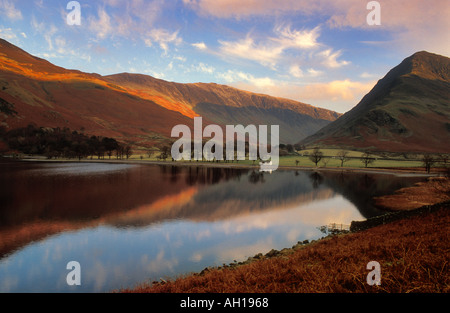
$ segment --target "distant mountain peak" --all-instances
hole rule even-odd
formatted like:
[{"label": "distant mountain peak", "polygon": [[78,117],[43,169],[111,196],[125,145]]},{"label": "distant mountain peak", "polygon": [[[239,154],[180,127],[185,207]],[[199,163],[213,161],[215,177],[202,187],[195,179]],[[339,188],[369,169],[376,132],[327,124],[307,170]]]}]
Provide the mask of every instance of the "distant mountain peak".
[{"label": "distant mountain peak", "polygon": [[420,51],[403,60],[400,64],[389,71],[361,101],[358,105],[338,119],[320,130],[315,134],[301,142],[308,144],[316,143],[388,151],[450,152],[450,147],[444,143],[450,142],[450,58],[425,51]]},{"label": "distant mountain peak", "polygon": [[398,65],[388,72],[386,76],[381,80],[383,81],[390,82],[400,77],[415,75],[427,79],[436,79],[444,81],[450,81],[450,75],[449,71],[450,63],[450,59],[447,57],[425,51],[421,51],[413,54],[405,59]]},{"label": "distant mountain peak", "polygon": [[430,53],[426,51],[421,51],[414,54],[410,57],[404,60],[411,63],[411,74],[412,74],[428,79],[437,79],[445,81],[450,81],[450,58],[436,54]]}]

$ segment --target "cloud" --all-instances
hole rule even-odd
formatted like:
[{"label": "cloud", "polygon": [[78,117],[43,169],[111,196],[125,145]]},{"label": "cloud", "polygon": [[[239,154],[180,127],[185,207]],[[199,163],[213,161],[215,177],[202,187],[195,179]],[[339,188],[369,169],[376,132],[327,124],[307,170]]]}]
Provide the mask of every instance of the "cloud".
[{"label": "cloud", "polygon": [[15,6],[13,2],[6,0],[0,0],[0,15],[5,16],[9,19],[12,20],[22,20],[23,18],[21,11],[15,8]]},{"label": "cloud", "polygon": [[229,70],[223,73],[218,73],[217,78],[224,80],[227,84],[242,85],[244,84],[253,86],[257,88],[263,88],[271,86],[274,86],[275,82],[271,78],[267,77],[263,77],[257,78],[250,74],[241,71]]},{"label": "cloud", "polygon": [[[302,0],[267,0],[263,1],[259,0],[183,0],[184,4],[195,11],[204,16],[212,16],[220,18],[244,18],[249,16],[262,15],[274,15],[283,12],[288,12],[291,10],[303,5],[307,9],[306,1]],[[315,6],[314,2],[310,3],[309,7],[313,7]]]},{"label": "cloud", "polygon": [[58,30],[54,25],[50,25],[48,29],[45,31],[44,36],[45,39],[48,44],[49,48],[49,50],[53,50],[53,43],[52,39],[53,35],[55,35]]},{"label": "cloud", "polygon": [[158,72],[150,70],[144,70],[144,74],[145,73],[154,77],[155,78],[160,79],[164,79],[165,77],[165,73],[161,72]]},{"label": "cloud", "polygon": [[368,79],[375,78],[376,76],[367,72],[363,72],[359,77],[364,79]]},{"label": "cloud", "polygon": [[215,72],[215,68],[211,66],[209,66],[203,63],[199,63],[198,65],[194,67],[194,71],[195,69],[198,73],[199,72],[210,74],[213,74]]},{"label": "cloud", "polygon": [[307,69],[306,72],[301,69],[299,65],[295,64],[292,64],[289,69],[289,73],[292,77],[297,78],[313,78],[318,77],[324,74],[324,72],[319,70],[316,70],[312,68]]},{"label": "cloud", "polygon": [[265,66],[269,66],[274,67],[280,57],[283,50],[280,46],[276,47],[275,45],[268,45],[265,43],[257,44],[249,35],[244,39],[232,42],[228,41],[218,41],[221,45],[220,50],[222,56],[228,57],[232,56],[233,57],[255,61]]},{"label": "cloud", "polygon": [[130,35],[134,33],[143,34],[151,27],[153,27],[154,22],[161,13],[165,1],[159,0],[148,1],[140,0],[103,0],[103,4],[102,8],[104,11],[107,7],[113,18],[115,30],[121,35],[126,36]]},{"label": "cloud", "polygon": [[14,32],[11,28],[0,28],[0,38],[2,38],[6,40],[10,41],[17,38],[16,34]]},{"label": "cloud", "polygon": [[99,39],[104,39],[110,35],[114,33],[113,24],[112,26],[111,18],[104,8],[99,8],[98,11],[98,18],[92,17],[90,17],[89,22],[89,29],[97,35],[95,36]]},{"label": "cloud", "polygon": [[[257,16],[279,16],[283,14],[296,13],[307,15],[318,14],[327,15],[332,15],[337,12],[342,12],[351,6],[361,5],[361,0],[336,0],[332,1],[326,0],[317,0],[313,1],[309,0],[225,0],[182,0],[185,6],[195,11],[202,16],[212,16],[218,18],[229,18],[242,19]],[[366,10],[367,1],[362,4],[363,9]]]},{"label": "cloud", "polygon": [[186,62],[187,60],[187,58],[183,56],[174,56],[173,59],[178,61],[181,62]]},{"label": "cloud", "polygon": [[[85,49],[79,49],[79,47],[74,47],[73,42],[59,32],[59,29],[53,24],[48,24],[44,21],[38,21],[34,14],[31,19],[31,25],[34,31],[42,36],[47,44],[47,49],[43,48],[42,52],[35,54],[38,56],[47,59],[68,58],[72,58],[75,60],[82,60],[85,62],[91,62],[91,55],[87,53]],[[23,38],[27,39],[28,35],[22,31],[20,34]]]},{"label": "cloud", "polygon": [[292,76],[296,78],[300,78],[304,77],[304,73],[303,72],[299,66],[294,64],[290,67],[289,72]]},{"label": "cloud", "polygon": [[[351,63],[344,60],[339,60],[342,54],[342,50],[334,51],[331,47],[321,51],[317,49],[326,46],[318,41],[320,34],[320,26],[310,29],[304,29],[300,30],[294,29],[289,25],[278,25],[273,28],[273,36],[259,37],[251,32],[246,35],[246,37],[233,41],[228,41],[218,40],[220,45],[216,51],[212,49],[208,49],[209,53],[214,54],[226,60],[249,60],[260,64],[267,67],[283,76],[289,75],[294,78],[317,77],[323,74],[323,72],[311,67],[326,67],[330,69],[337,69]],[[310,67],[305,71],[301,68],[306,66]],[[244,81],[249,81],[252,79],[244,79]]]},{"label": "cloud", "polygon": [[54,49],[53,42],[53,36],[57,33],[58,29],[55,25],[52,24],[48,25],[43,21],[42,22],[38,22],[34,15],[33,17],[32,15],[31,24],[34,30],[41,34],[44,38],[48,45],[48,48],[50,51]]},{"label": "cloud", "polygon": [[313,77],[317,77],[322,75],[323,73],[322,71],[313,69],[314,68],[311,68],[307,70],[307,71],[309,75],[309,76]]},{"label": "cloud", "polygon": [[265,66],[275,69],[276,65],[289,49],[304,50],[311,49],[319,46],[317,40],[320,34],[320,27],[309,30],[293,30],[289,26],[276,26],[273,32],[277,36],[265,38],[259,42],[253,38],[251,33],[247,34],[245,38],[234,41],[227,41],[219,40],[220,45],[219,54],[226,58],[231,57],[250,60],[257,62]]},{"label": "cloud", "polygon": [[63,54],[65,54],[67,50],[66,51],[66,47],[67,43],[65,38],[60,36],[57,36],[54,41],[56,48],[57,52]]},{"label": "cloud", "polygon": [[398,0],[394,1],[384,0],[379,0],[381,7],[381,26],[368,26],[366,19],[370,11],[366,8],[368,1],[352,0],[317,0],[313,1],[305,0],[183,0],[185,6],[204,16],[220,18],[249,19],[256,16],[266,16],[278,17],[284,15],[294,14],[299,15],[321,17],[327,21],[326,25],[331,28],[353,28],[374,31],[382,30],[392,36],[392,42],[388,43],[410,51],[426,50],[450,56],[449,34],[447,30],[450,29],[450,6],[447,0]]},{"label": "cloud", "polygon": [[350,62],[346,61],[340,61],[340,63],[337,59],[341,56],[342,52],[338,51],[333,53],[332,49],[328,49],[319,53],[318,56],[324,59],[322,63],[327,67],[332,68],[339,68],[346,65],[350,64]]},{"label": "cloud", "polygon": [[173,44],[178,45],[182,43],[182,39],[178,36],[179,31],[171,32],[167,30],[163,29],[152,29],[147,35],[145,40],[145,44],[150,47],[152,46],[153,42],[154,42],[158,43],[161,49],[164,50],[164,51],[166,55],[169,49],[169,44]]},{"label": "cloud", "polygon": [[194,43],[191,45],[200,50],[206,50],[208,49],[206,44],[203,42],[197,42],[199,43]]},{"label": "cloud", "polygon": [[348,101],[355,104],[354,101],[358,101],[361,95],[368,93],[375,83],[374,82],[366,83],[362,83],[347,79],[343,80],[337,80],[325,83],[320,83],[312,84],[305,86],[303,86],[300,88],[302,96],[308,99],[327,99],[331,101],[336,101],[343,100]]},{"label": "cloud", "polygon": [[123,0],[103,0],[103,5],[98,7],[96,15],[88,16],[88,28],[95,36],[97,40],[103,40],[121,37],[130,40],[140,40],[149,47],[156,43],[167,54],[170,44],[179,45],[182,41],[179,35],[179,30],[173,31],[160,27],[155,27],[155,22],[161,15],[165,2],[161,0],[148,1],[138,0],[127,1]]},{"label": "cloud", "polygon": [[290,25],[285,26],[277,26],[275,31],[279,36],[278,38],[274,38],[273,41],[278,43],[285,49],[293,48],[300,49],[309,49],[314,48],[318,46],[317,40],[320,34],[320,27],[316,27],[311,30],[292,30]]},{"label": "cloud", "polygon": [[353,3],[344,11],[331,17],[329,21],[329,26],[341,28],[347,27],[386,31],[390,32],[392,39],[384,44],[405,51],[404,53],[409,53],[421,50],[425,50],[446,55],[450,55],[450,36],[448,32],[450,28],[450,21],[448,17],[450,14],[450,6],[448,0],[431,0],[427,1],[415,0],[404,0],[388,1],[379,1],[381,5],[381,26],[368,26],[365,20],[368,11]]},{"label": "cloud", "polygon": [[[256,93],[262,93],[278,97],[286,98],[336,111],[341,113],[345,113],[357,104],[375,85],[376,81],[372,81],[364,83],[348,79],[325,82],[312,83],[305,85],[297,82],[287,81],[276,81],[270,78],[256,78],[249,74],[238,72],[229,71],[221,75],[224,80],[234,87]],[[309,73],[304,74],[309,76]]]}]

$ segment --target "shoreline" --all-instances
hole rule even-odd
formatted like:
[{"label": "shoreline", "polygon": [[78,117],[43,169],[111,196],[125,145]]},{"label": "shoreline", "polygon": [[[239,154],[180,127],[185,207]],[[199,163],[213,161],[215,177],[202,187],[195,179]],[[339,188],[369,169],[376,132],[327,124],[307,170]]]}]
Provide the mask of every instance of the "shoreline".
[{"label": "shoreline", "polygon": [[[447,233],[450,223],[450,201],[407,211],[402,211],[389,214],[352,225],[355,230],[326,236],[318,240],[299,242],[291,248],[285,248],[279,251],[274,249],[264,255],[260,253],[244,261],[216,267],[208,267],[198,273],[191,273],[171,279],[139,284],[133,287],[112,291],[124,293],[308,293],[389,292],[393,293],[428,292],[448,293],[450,289],[450,277],[443,279],[442,274],[448,266],[446,256],[448,245]],[[375,260],[381,264],[382,282],[380,286],[369,286],[366,282],[366,263]]]},{"label": "shoreline", "polygon": [[[395,204],[390,207],[385,207],[386,213],[382,215],[362,221],[352,221],[349,230],[339,231],[331,231],[328,235],[316,240],[299,242],[291,247],[278,250],[273,249],[265,254],[259,253],[244,261],[216,266],[207,267],[200,272],[183,275],[168,282],[164,280],[160,282],[155,281],[150,284],[141,284],[129,289],[123,289],[118,292],[142,292],[146,293],[187,292],[212,292],[208,290],[197,290],[200,280],[211,289],[213,284],[207,277],[221,281],[225,280],[223,272],[242,271],[246,268],[250,268],[254,271],[263,271],[260,264],[270,262],[275,263],[293,259],[296,255],[308,253],[308,251],[318,249],[315,247],[326,245],[331,241],[348,240],[365,233],[369,234],[378,233],[380,228],[385,228],[389,230],[377,240],[369,243],[369,246],[375,246],[391,233],[397,231],[396,224],[406,224],[407,227],[400,236],[409,237],[414,241],[423,239],[416,236],[417,227],[414,227],[413,221],[422,220],[432,216],[443,215],[448,220],[449,216],[448,211],[450,207],[450,196],[446,196],[444,201],[439,201],[436,197],[434,202],[427,205],[405,209],[396,209]],[[395,196],[409,205],[415,205],[416,201],[412,201],[409,197],[416,194],[418,189],[434,189],[433,180],[429,178],[425,183],[399,190]],[[441,229],[431,227],[426,234],[431,238],[439,237]],[[367,245],[367,240],[363,237],[356,241],[358,245]],[[328,262],[332,256],[328,254],[321,262]],[[185,290],[187,284],[193,284],[193,289]],[[391,243],[391,249],[397,248],[395,243]],[[422,254],[419,254],[419,259],[415,261],[420,263]],[[393,196],[384,196],[377,199],[388,198]],[[449,177],[444,182],[450,184]],[[442,288],[450,288],[445,283]],[[253,292],[273,292],[258,290]],[[231,292],[242,292],[240,289]],[[403,262],[401,257],[400,259],[397,263]],[[219,292],[228,292],[223,289]],[[339,288],[338,285],[332,288]],[[434,238],[431,242],[436,241]],[[297,270],[293,268],[291,271]]]},{"label": "shoreline", "polygon": [[[9,158],[0,158],[13,161],[24,162],[60,163],[92,163],[115,164],[146,165],[158,165],[169,166],[192,167],[221,168],[236,169],[259,170],[261,166],[257,165],[230,163],[192,162],[153,161],[147,160],[112,160],[114,159],[94,160],[83,159],[81,160],[56,159],[38,158],[34,157],[32,158],[11,159]],[[283,170],[323,172],[365,173],[378,174],[388,174],[402,176],[427,177],[439,177],[442,172],[442,168],[436,168],[430,174],[421,168],[383,167],[372,167],[368,168],[352,167],[319,167],[301,166],[279,165],[278,170]]]},{"label": "shoreline", "polygon": [[[231,270],[261,261],[268,260],[280,257],[285,259],[288,258],[301,249],[307,249],[312,247],[316,244],[339,237],[355,234],[370,230],[380,226],[416,217],[424,216],[444,210],[450,209],[450,200],[429,205],[426,205],[416,209],[392,211],[385,214],[367,219],[363,221],[352,221],[349,230],[332,230],[326,235],[318,239],[299,241],[290,248],[287,247],[280,250],[273,249],[266,253],[257,253],[256,255],[248,257],[246,261],[235,261],[231,263],[220,266],[212,266],[206,267],[199,272],[188,273],[179,277],[168,281],[173,283],[179,280],[188,279],[191,277],[200,277],[215,271]],[[125,288],[118,292],[134,292],[139,288],[145,288],[150,290],[154,288],[164,287],[168,282],[161,278],[161,281],[154,281],[150,284],[146,283],[138,285],[131,289]]]}]

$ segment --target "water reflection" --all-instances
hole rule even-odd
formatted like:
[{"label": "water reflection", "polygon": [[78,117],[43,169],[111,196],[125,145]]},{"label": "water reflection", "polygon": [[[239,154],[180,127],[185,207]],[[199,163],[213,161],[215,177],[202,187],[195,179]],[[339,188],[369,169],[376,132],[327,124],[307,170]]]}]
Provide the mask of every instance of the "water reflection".
[{"label": "water reflection", "polygon": [[420,180],[389,175],[350,174],[328,172],[280,171],[270,174],[249,170],[224,168],[126,165],[112,164],[61,164],[3,163],[0,167],[0,291],[74,291],[65,284],[65,266],[69,260],[77,260],[83,265],[85,279],[82,288],[75,291],[107,291],[141,282],[143,277],[152,279],[200,270],[206,266],[219,265],[267,251],[288,246],[299,240],[312,239],[322,236],[317,226],[333,223],[347,224],[353,220],[363,219],[380,213],[371,200],[373,196],[389,193]]},{"label": "water reflection", "polygon": [[323,180],[323,176],[317,172],[314,172],[310,174],[309,177],[312,183],[313,188],[316,189],[322,184]]}]

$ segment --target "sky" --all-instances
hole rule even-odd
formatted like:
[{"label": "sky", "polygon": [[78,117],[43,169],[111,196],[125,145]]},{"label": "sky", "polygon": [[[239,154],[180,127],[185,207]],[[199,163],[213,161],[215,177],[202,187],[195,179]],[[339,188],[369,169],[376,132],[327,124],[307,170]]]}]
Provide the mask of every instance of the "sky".
[{"label": "sky", "polygon": [[[68,21],[68,16],[76,17],[78,11],[65,0],[0,0],[0,37],[35,55],[65,68],[106,75],[128,72],[144,74],[169,81],[184,83],[202,82],[224,84],[249,91],[287,98],[343,113],[355,106],[389,70],[414,53],[422,50],[450,57],[450,0],[379,0],[379,9],[367,0],[107,0],[80,0],[80,26]],[[379,25],[371,23],[379,19]]]}]

